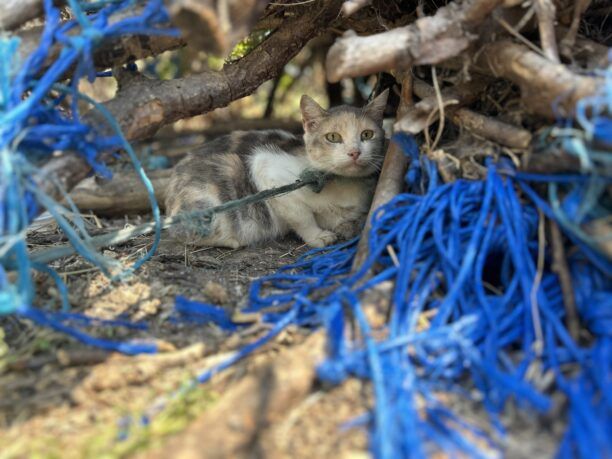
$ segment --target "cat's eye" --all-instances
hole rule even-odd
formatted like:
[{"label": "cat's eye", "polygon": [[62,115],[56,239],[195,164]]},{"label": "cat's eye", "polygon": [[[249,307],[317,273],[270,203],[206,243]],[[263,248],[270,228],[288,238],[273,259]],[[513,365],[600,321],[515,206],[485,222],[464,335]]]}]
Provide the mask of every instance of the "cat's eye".
[{"label": "cat's eye", "polygon": [[339,133],[335,132],[331,132],[326,134],[325,135],[326,140],[332,143],[341,143],[342,141],[342,137]]},{"label": "cat's eye", "polygon": [[374,135],[374,131],[370,130],[363,130],[361,134],[361,140],[368,140],[372,139]]}]

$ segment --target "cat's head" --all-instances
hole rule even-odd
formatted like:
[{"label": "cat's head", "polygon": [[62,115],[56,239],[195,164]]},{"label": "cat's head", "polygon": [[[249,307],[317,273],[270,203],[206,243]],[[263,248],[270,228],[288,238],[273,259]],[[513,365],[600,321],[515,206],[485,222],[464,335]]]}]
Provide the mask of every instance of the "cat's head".
[{"label": "cat's head", "polygon": [[344,176],[357,177],[367,176],[380,169],[384,153],[385,136],[382,126],[384,110],[387,102],[388,90],[386,90],[362,108],[347,106],[340,106],[325,110],[307,95],[302,96],[300,103],[305,134],[304,138],[307,154],[312,164],[318,169]]}]

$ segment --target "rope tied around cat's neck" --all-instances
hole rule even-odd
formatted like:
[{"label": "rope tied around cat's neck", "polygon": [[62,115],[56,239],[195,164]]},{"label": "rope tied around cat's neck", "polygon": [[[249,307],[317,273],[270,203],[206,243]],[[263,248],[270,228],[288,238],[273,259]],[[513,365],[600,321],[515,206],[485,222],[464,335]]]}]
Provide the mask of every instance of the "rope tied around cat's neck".
[{"label": "rope tied around cat's neck", "polygon": [[[209,230],[215,214],[226,212],[255,203],[264,201],[299,189],[307,186],[315,193],[320,193],[325,186],[335,175],[320,170],[306,169],[294,183],[261,191],[257,193],[238,199],[226,202],[220,205],[206,209],[179,214],[171,217],[167,217],[162,220],[162,229],[166,229],[176,224],[197,219],[202,226],[203,232]],[[151,234],[155,229],[155,223],[151,222],[134,227],[126,228],[109,233],[93,237],[88,241],[91,248],[101,248],[124,243],[136,237]],[[45,264],[76,253],[74,248],[70,243],[34,252],[31,258],[33,262]]]}]

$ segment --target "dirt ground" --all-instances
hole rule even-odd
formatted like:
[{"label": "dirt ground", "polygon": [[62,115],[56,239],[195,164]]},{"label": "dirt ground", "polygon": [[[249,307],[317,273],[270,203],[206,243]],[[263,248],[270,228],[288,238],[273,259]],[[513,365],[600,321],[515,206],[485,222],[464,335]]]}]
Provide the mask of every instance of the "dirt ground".
[{"label": "dirt ground", "polygon": [[[116,340],[139,339],[157,341],[165,353],[129,357],[110,354],[79,344],[63,335],[11,318],[3,319],[4,340],[10,351],[0,363],[0,458],[30,457],[63,458],[154,456],[170,434],[195,435],[186,428],[216,406],[244,377],[269,365],[289,349],[296,349],[308,338],[305,332],[293,329],[278,336],[272,345],[214,378],[212,382],[187,391],[180,389],[196,375],[265,332],[267,328],[256,323],[231,336],[213,326],[176,323],[171,320],[176,295],[222,305],[233,310],[245,303],[250,281],[293,261],[306,250],[297,239],[289,239],[261,247],[238,250],[190,248],[164,240],[157,254],[134,275],[120,284],[111,284],[104,275],[74,255],[53,265],[68,284],[73,310],[104,319],[123,318],[146,322],[151,326],[145,331],[106,327],[90,330],[94,335]],[[307,374],[308,384],[293,410],[287,410],[275,425],[276,433],[251,438],[247,456],[258,449],[278,457],[359,457],[367,448],[366,434],[359,430],[339,431],[340,424],[363,413],[367,406],[366,390],[357,380],[336,389],[323,388],[310,392],[312,374]],[[142,237],[125,246],[106,249],[103,254],[129,264],[151,245],[151,237]],[[29,238],[32,249],[59,243],[62,237],[54,223],[50,223],[38,228]],[[59,306],[58,293],[50,279],[42,275],[35,278],[43,300],[53,309]],[[127,222],[89,219],[93,233],[122,227]],[[298,362],[298,370],[313,371],[313,362]],[[139,420],[144,413],[152,419],[147,429]],[[216,457],[212,449],[208,454],[183,457]],[[218,457],[224,457],[224,446],[220,446]]]}]

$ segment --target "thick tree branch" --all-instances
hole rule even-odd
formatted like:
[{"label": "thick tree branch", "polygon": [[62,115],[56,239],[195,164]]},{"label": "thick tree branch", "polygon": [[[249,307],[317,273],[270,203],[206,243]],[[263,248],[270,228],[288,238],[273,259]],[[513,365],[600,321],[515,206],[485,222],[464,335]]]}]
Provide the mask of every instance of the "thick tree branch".
[{"label": "thick tree branch", "polygon": [[571,71],[567,66],[552,62],[544,57],[522,45],[509,41],[500,41],[485,46],[479,54],[476,69],[511,81],[519,86],[524,104],[531,112],[551,118],[562,116],[572,116],[576,103],[583,98],[595,94],[603,84],[603,78],[578,75]]},{"label": "thick tree branch", "polygon": [[582,15],[588,8],[592,0],[576,0],[574,10],[572,21],[570,25],[569,29],[561,42],[561,48],[564,54],[569,55],[570,51],[574,44],[578,33],[580,22]]},{"label": "thick tree branch", "polygon": [[145,138],[151,136],[162,126],[184,118],[195,116],[227,105],[234,100],[247,96],[257,89],[262,83],[278,75],[289,60],[297,54],[308,42],[337,17],[341,2],[337,0],[329,0],[320,8],[311,8],[303,14],[287,21],[265,41],[243,58],[227,65],[220,72],[210,71],[173,80],[155,81],[143,78],[137,78],[120,89],[115,99],[107,103],[107,107],[116,118],[128,139],[132,140]]},{"label": "thick tree branch", "polygon": [[[304,13],[284,22],[282,26],[249,54],[240,60],[227,65],[219,72],[208,72],[168,81],[159,81],[136,77],[122,86],[115,98],[106,104],[109,111],[115,116],[128,140],[138,140],[152,136],[160,127],[181,119],[201,114],[226,105],[235,100],[249,95],[263,83],[279,74],[289,60],[293,57],[316,35],[331,24],[338,16],[342,0],[325,0],[319,8],[309,8]],[[69,191],[91,170],[83,158],[73,153],[68,153],[59,158],[52,159],[41,171],[41,176],[62,170],[62,185]],[[107,126],[106,122],[96,113],[92,112],[86,119],[94,126]],[[50,184],[44,188],[54,196],[58,196],[54,187]]]},{"label": "thick tree branch", "polygon": [[[431,114],[438,109],[438,101],[434,90],[432,87],[420,80],[415,80],[414,85],[414,92],[421,100],[409,109],[394,125],[394,130],[416,134],[422,131],[439,118],[439,111],[434,115]],[[472,79],[471,81],[447,88],[441,91],[441,95],[444,105],[448,106],[447,111],[451,111],[460,107],[472,104],[479,99],[481,92],[486,88],[486,82],[481,79]]]},{"label": "thick tree branch", "polygon": [[465,108],[452,112],[449,116],[452,122],[472,133],[484,138],[508,147],[523,150],[528,148],[532,140],[532,136],[530,132],[521,128],[481,114],[471,110]]},{"label": "thick tree branch", "polygon": [[[93,59],[96,68],[101,70],[122,65],[129,62],[160,54],[166,51],[184,46],[186,42],[180,37],[157,35],[129,35],[105,40],[94,50]],[[18,36],[21,41],[18,51],[18,62],[23,62],[38,48],[43,29],[41,25],[18,32]],[[44,71],[57,59],[62,49],[62,45],[56,43],[50,50],[42,69]],[[134,10],[112,17],[113,22],[134,14]],[[75,29],[72,33],[77,33],[80,29]]]},{"label": "thick tree branch", "polygon": [[22,25],[31,20],[42,16],[44,11],[42,0],[2,0],[2,5],[0,9],[0,30],[14,30],[18,28]]},{"label": "thick tree branch", "polygon": [[460,4],[454,2],[438,9],[435,15],[419,19],[408,26],[365,37],[349,34],[340,39],[329,49],[326,65],[328,78],[332,83],[348,77],[357,77],[395,68],[404,69],[413,65],[434,64],[456,56],[467,48],[478,36],[472,33],[472,29],[483,21],[498,5],[502,4],[502,0],[467,0]]},{"label": "thick tree branch", "polygon": [[[136,173],[118,173],[109,181],[101,181],[95,177],[88,178],[77,185],[72,191],[70,195],[75,205],[82,211],[92,211],[99,216],[122,216],[128,214],[138,214],[150,211],[150,203],[147,190]],[[156,197],[162,209],[164,204],[166,191],[171,172],[170,168],[148,172],[148,176],[153,185]]]},{"label": "thick tree branch", "polygon": [[[468,105],[477,100],[485,86],[484,81],[474,80],[442,91],[442,100],[446,107],[445,114],[453,123],[475,134],[511,148],[526,149],[531,142],[532,137],[529,131],[486,116],[468,109],[459,107]],[[411,108],[395,125],[395,129],[416,134],[438,119],[438,114],[431,116],[432,112],[438,109],[438,103],[434,88],[417,79],[414,84],[414,93],[422,100]]]},{"label": "thick tree branch", "polygon": [[[401,192],[404,184],[404,175],[409,163],[409,159],[400,146],[393,142],[391,142],[388,147],[370,208],[357,248],[357,252],[353,261],[352,270],[355,272],[360,269],[362,265],[367,259],[369,251],[369,236],[372,218],[377,209],[388,202],[396,195]],[[413,105],[413,78],[410,70],[403,72],[401,84],[401,94],[397,117],[403,116]]]},{"label": "thick tree branch", "polygon": [[548,59],[556,63],[560,62],[554,25],[555,22],[556,10],[555,6],[552,0],[536,0],[534,4],[538,18],[538,24],[541,44],[545,54]]}]

